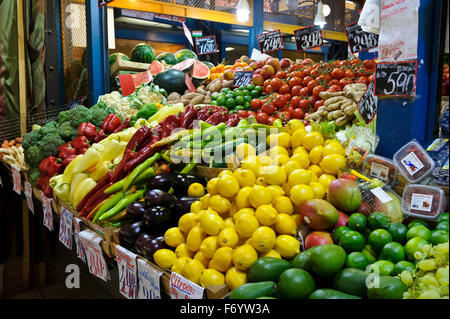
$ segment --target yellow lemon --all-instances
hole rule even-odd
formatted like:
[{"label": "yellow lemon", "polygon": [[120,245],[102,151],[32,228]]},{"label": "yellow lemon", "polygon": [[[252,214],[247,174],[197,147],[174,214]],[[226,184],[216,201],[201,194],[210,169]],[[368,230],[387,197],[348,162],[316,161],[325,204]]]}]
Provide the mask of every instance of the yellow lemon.
[{"label": "yellow lemon", "polygon": [[270,165],[280,166],[284,166],[289,160],[289,156],[288,156],[285,154],[279,154],[279,155],[271,159]]},{"label": "yellow lemon", "polygon": [[318,177],[314,171],[310,170],[307,170],[311,172],[312,177],[311,182],[318,182]]},{"label": "yellow lemon", "polygon": [[300,153],[306,153],[306,155],[308,155],[308,151],[302,146],[299,146],[295,148],[292,155],[294,155]]},{"label": "yellow lemon", "polygon": [[218,247],[218,237],[216,236],[207,236],[202,242],[199,248],[199,252],[200,250],[204,256],[208,258],[213,258],[214,254]]},{"label": "yellow lemon", "polygon": [[235,153],[239,160],[241,160],[249,156],[253,156],[256,155],[256,152],[253,146],[249,144],[245,143],[242,143],[238,145],[237,144]]},{"label": "yellow lemon", "polygon": [[290,259],[297,255],[300,251],[300,244],[298,240],[292,236],[288,235],[279,235],[276,239],[275,245],[275,249],[283,258]]},{"label": "yellow lemon", "polygon": [[309,133],[304,136],[302,145],[306,148],[305,149],[309,151],[313,149],[312,148],[316,146],[323,145],[324,141],[324,139],[322,135],[319,133],[314,131]]},{"label": "yellow lemon", "polygon": [[272,166],[268,166],[262,167],[262,175],[265,179],[266,182],[271,185],[282,185],[285,183],[286,179],[287,178],[286,173],[283,168],[279,166],[271,165]]},{"label": "yellow lemon", "polygon": [[232,217],[234,221],[235,224],[240,215],[245,214],[250,214],[254,215],[255,211],[253,208],[243,208],[236,212]]},{"label": "yellow lemon", "polygon": [[270,190],[263,186],[255,185],[251,191],[250,190],[249,198],[248,198],[251,205],[255,208],[256,208],[261,205],[268,204],[272,203],[272,196]]},{"label": "yellow lemon", "polygon": [[197,260],[201,262],[205,268],[208,267],[210,259],[205,256],[204,255],[201,251],[198,251],[193,258],[195,260]]},{"label": "yellow lemon", "polygon": [[255,230],[259,227],[259,223],[257,218],[252,214],[248,213],[243,213],[245,214],[240,214],[238,218],[235,219],[235,229],[239,235],[245,238],[247,238],[251,236]]},{"label": "yellow lemon", "polygon": [[244,208],[249,207],[251,206],[249,201],[248,198],[250,193],[252,189],[252,187],[246,186],[242,188],[241,188],[238,193],[235,199],[237,208],[240,209]]},{"label": "yellow lemon", "polygon": [[329,144],[330,143],[337,143],[341,144],[340,143],[338,140],[334,139],[327,139],[325,140],[323,145],[325,146]]},{"label": "yellow lemon", "polygon": [[292,187],[289,183],[284,183],[286,184],[282,185],[282,189],[284,190],[286,194],[289,194]]},{"label": "yellow lemon", "polygon": [[180,257],[174,262],[171,268],[170,268],[172,272],[175,272],[179,274],[182,274],[183,271],[185,266],[187,263],[191,258],[187,257]]},{"label": "yellow lemon", "polygon": [[328,174],[337,175],[341,169],[345,168],[346,164],[346,160],[344,156],[339,154],[332,154],[324,157],[321,161],[319,165],[324,172]]},{"label": "yellow lemon", "polygon": [[320,183],[316,182],[311,182],[309,186],[311,187],[314,193],[314,198],[317,199],[323,199],[327,191],[325,187]]},{"label": "yellow lemon", "polygon": [[292,133],[291,138],[291,145],[293,149],[294,149],[303,144],[304,137],[308,134],[306,130],[303,128],[298,129]]},{"label": "yellow lemon", "polygon": [[318,177],[322,175],[323,173],[322,169],[317,165],[313,164],[308,167],[308,171],[309,170],[313,171],[316,175]]},{"label": "yellow lemon", "polygon": [[272,160],[271,157],[270,157],[266,155],[258,155],[259,163],[260,161],[261,166],[266,166],[270,165]]},{"label": "yellow lemon", "polygon": [[231,207],[231,203],[229,199],[221,195],[215,195],[210,198],[209,203],[209,207],[211,208],[220,214],[224,214],[228,212]]},{"label": "yellow lemon", "polygon": [[325,188],[327,191],[329,186],[329,185],[332,181],[336,179],[337,178],[333,175],[327,174],[323,174],[319,176],[318,183],[322,184]]},{"label": "yellow lemon", "polygon": [[297,228],[299,228],[302,224],[302,219],[300,214],[293,214],[292,217],[294,220],[296,224]]},{"label": "yellow lemon", "polygon": [[230,198],[234,197],[238,192],[240,188],[239,184],[234,175],[227,175],[220,178],[219,179],[217,183],[217,189],[221,195],[226,196],[224,197]]},{"label": "yellow lemon", "polygon": [[340,143],[338,142],[334,142],[334,141],[325,145],[323,149],[323,156],[325,156],[333,154],[344,155],[345,153],[344,149]]},{"label": "yellow lemon", "polygon": [[237,267],[232,267],[227,270],[227,271],[225,275],[225,280],[228,287],[232,290],[248,282],[247,273],[248,272],[241,271],[236,268]]},{"label": "yellow lemon", "polygon": [[280,146],[275,146],[269,149],[269,155],[271,159],[273,159],[280,155],[285,155],[289,157],[289,155],[288,151],[284,148]]},{"label": "yellow lemon", "polygon": [[218,194],[217,185],[219,178],[213,178],[209,180],[206,187],[207,189],[208,194],[213,195]]},{"label": "yellow lemon", "polygon": [[209,268],[212,268],[218,271],[223,272],[227,271],[232,265],[233,263],[233,249],[229,247],[220,247],[215,253],[209,264]]},{"label": "yellow lemon", "polygon": [[270,190],[273,199],[279,196],[282,196],[286,194],[282,187],[278,185],[270,185],[265,187]]},{"label": "yellow lemon", "polygon": [[293,160],[289,160],[283,167],[284,170],[287,176],[289,176],[294,170],[303,168],[300,162]]},{"label": "yellow lemon", "polygon": [[223,227],[226,228],[233,228],[234,230],[234,222],[232,217],[229,217],[225,219],[224,222]]},{"label": "yellow lemon", "polygon": [[174,263],[177,259],[176,253],[171,250],[167,249],[159,249],[154,253],[153,258],[156,264],[160,267],[164,269],[170,269]]},{"label": "yellow lemon", "polygon": [[277,258],[281,259],[281,255],[276,251],[273,249],[271,249],[271,250],[265,253],[259,255],[261,256],[259,256],[260,258],[265,257],[270,257]]},{"label": "yellow lemon", "polygon": [[234,201],[233,203],[232,201],[231,206],[229,210],[227,215],[226,213],[224,216],[225,219],[228,216],[229,217],[233,216],[239,209]]},{"label": "yellow lemon", "polygon": [[200,225],[196,225],[190,230],[186,238],[186,244],[189,250],[193,252],[197,252],[199,249],[202,242],[207,236],[206,232],[202,229]]},{"label": "yellow lemon", "polygon": [[301,185],[297,185],[293,186],[290,192],[290,198],[292,202],[296,205],[300,206],[306,201],[314,198],[314,193],[310,186],[299,184]]},{"label": "yellow lemon", "polygon": [[222,170],[218,175],[218,177],[219,179],[225,176],[233,176],[233,172],[230,170]]},{"label": "yellow lemon", "polygon": [[171,247],[177,247],[177,246],[185,241],[184,235],[178,227],[172,227],[167,230],[164,235],[164,240],[167,245]]},{"label": "yellow lemon", "polygon": [[306,169],[310,164],[310,159],[308,153],[304,152],[299,152],[291,156],[290,160],[298,162],[301,166],[301,168],[302,168]]},{"label": "yellow lemon", "polygon": [[245,271],[249,269],[252,264],[256,261],[258,257],[257,253],[253,247],[254,246],[248,245],[250,244],[245,244],[234,249],[233,254],[233,263],[235,267],[239,270]]},{"label": "yellow lemon", "polygon": [[249,156],[245,158],[244,159],[241,163],[241,167],[242,169],[246,169],[251,171],[256,175],[254,176],[259,176],[259,172],[261,164],[259,158],[256,156]]},{"label": "yellow lemon", "polygon": [[240,186],[241,187],[252,186],[255,184],[256,178],[255,174],[251,171],[247,169],[246,169],[239,168],[234,171],[234,176],[238,182]]},{"label": "yellow lemon", "polygon": [[270,147],[275,147],[273,146],[279,145],[278,142],[278,134],[276,133],[275,133],[268,135],[266,138],[266,145]]},{"label": "yellow lemon", "polygon": [[[256,179],[255,184],[256,185],[263,186],[267,186],[268,184],[265,179],[265,177],[261,176],[260,176]],[[262,171],[262,168],[261,169]]]},{"label": "yellow lemon", "polygon": [[210,194],[206,194],[200,198],[200,203],[201,201],[202,207],[203,209],[207,209],[209,205],[209,200],[212,195]]},{"label": "yellow lemon", "polygon": [[286,214],[290,215],[293,214],[293,206],[291,201],[288,197],[284,196],[279,196],[275,198],[273,202],[273,206],[279,214]]},{"label": "yellow lemon", "polygon": [[316,146],[311,149],[309,155],[310,162],[313,164],[319,164],[322,159],[323,155],[323,146],[319,145],[320,146]]},{"label": "yellow lemon", "polygon": [[192,213],[187,213],[183,215],[179,219],[178,223],[178,227],[183,233],[188,234],[192,227],[193,227],[198,224],[200,220],[198,214]]},{"label": "yellow lemon", "polygon": [[258,252],[263,253],[270,251],[274,246],[275,245],[276,235],[273,229],[269,227],[265,226],[262,226],[255,230],[250,240],[250,243]]},{"label": "yellow lemon", "polygon": [[257,218],[260,225],[270,226],[274,224],[276,221],[277,214],[278,214],[275,208],[270,205],[261,205],[256,209],[255,213],[255,217]]},{"label": "yellow lemon", "polygon": [[311,183],[312,179],[312,171],[307,170],[303,169],[297,169],[292,172],[289,176],[288,181],[291,186],[293,186],[303,184],[307,184]]},{"label": "yellow lemon", "polygon": [[202,184],[198,183],[192,183],[188,188],[188,196],[199,197],[203,196],[205,193],[204,187]]},{"label": "yellow lemon", "polygon": [[223,219],[219,216],[215,214],[208,213],[204,214],[200,217],[200,225],[203,230],[209,235],[213,235],[214,236],[219,234],[223,226]]},{"label": "yellow lemon", "polygon": [[237,233],[234,228],[229,227],[227,228],[222,229],[218,236],[218,242],[219,246],[223,246],[233,248],[237,245],[239,241],[239,237]]},{"label": "yellow lemon", "polygon": [[204,265],[199,260],[195,259],[191,259],[189,260],[188,260],[183,270],[182,276],[183,276],[189,280],[197,284],[199,284],[202,271],[205,269]]},{"label": "yellow lemon", "polygon": [[286,126],[288,130],[288,133],[292,135],[295,131],[301,129],[305,129],[303,122],[298,119],[293,119],[288,121]]},{"label": "yellow lemon", "polygon": [[200,285],[203,287],[218,285],[224,285],[225,283],[225,276],[221,273],[214,269],[213,269],[207,268],[209,269],[204,269],[200,277]]},{"label": "yellow lemon", "polygon": [[286,149],[291,148],[291,135],[287,132],[281,132],[277,134],[278,138],[278,145]]},{"label": "yellow lemon", "polygon": [[178,245],[175,250],[175,255],[176,253],[177,258],[184,257],[188,257],[192,258],[194,254],[188,249],[186,243],[182,243]]},{"label": "yellow lemon", "polygon": [[297,226],[295,221],[293,217],[291,215],[285,214],[278,214],[275,225],[274,226],[275,229],[278,234],[295,235],[297,230]]},{"label": "yellow lemon", "polygon": [[196,201],[191,204],[190,211],[192,213],[197,213],[201,210],[203,209],[202,204],[203,203],[199,200],[197,201]]}]

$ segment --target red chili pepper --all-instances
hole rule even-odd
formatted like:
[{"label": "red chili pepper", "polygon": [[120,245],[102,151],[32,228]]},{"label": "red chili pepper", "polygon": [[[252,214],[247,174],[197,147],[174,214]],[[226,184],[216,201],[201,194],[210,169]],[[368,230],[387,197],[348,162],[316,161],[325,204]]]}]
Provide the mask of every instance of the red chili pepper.
[{"label": "red chili pepper", "polygon": [[221,113],[217,112],[215,112],[206,119],[206,122],[210,124],[215,126],[222,122],[222,117]]},{"label": "red chili pepper", "polygon": [[[65,147],[63,148],[58,148],[59,152],[58,155],[63,161],[68,157],[74,155],[76,156],[78,152],[77,151],[76,149],[72,147],[70,143],[63,144],[68,146]],[[67,145],[68,144],[70,145]]]},{"label": "red chili pepper", "polygon": [[128,151],[126,150],[133,152],[140,147],[142,147],[143,142],[150,138],[152,134],[152,129],[146,126],[143,126],[137,130],[128,143],[125,150]]},{"label": "red chili pepper", "polygon": [[127,117],[123,123],[123,126],[125,129],[130,127],[130,123],[131,121],[130,117]]},{"label": "red chili pepper", "polygon": [[41,172],[50,177],[51,177],[62,172],[63,167],[63,163],[58,163],[58,159],[57,158],[53,156],[49,156],[41,162],[39,167],[41,171]]},{"label": "red chili pepper", "polygon": [[79,203],[76,208],[78,212],[82,210],[84,206],[96,192],[105,186],[110,181],[112,174],[112,172],[108,172],[97,184],[91,191],[89,191]]},{"label": "red chili pepper", "polygon": [[95,136],[96,132],[96,127],[92,123],[84,122],[85,123],[81,123],[78,128],[78,136],[85,136],[90,140]]},{"label": "red chili pepper", "polygon": [[238,125],[240,119],[239,118],[238,114],[234,114],[230,116],[226,123],[226,127],[234,127]]},{"label": "red chili pepper", "polygon": [[94,143],[97,143],[106,138],[107,136],[104,131],[103,129],[99,129],[101,130],[97,131],[92,139],[93,144]]},{"label": "red chili pepper", "polygon": [[194,120],[197,116],[197,111],[193,106],[189,105],[188,105],[186,109],[182,115],[180,113],[180,127],[184,128],[188,128],[193,122]]},{"label": "red chili pepper", "polygon": [[160,151],[161,147],[155,148],[150,148],[153,143],[151,144],[149,143],[140,151],[132,158],[128,160],[124,168],[124,171],[126,174],[130,172],[137,166],[141,163],[148,158],[152,156],[156,153]]},{"label": "red chili pepper", "polygon": [[109,114],[105,119],[102,124],[101,130],[102,129],[104,130],[106,134],[110,134],[114,132],[114,131],[118,126],[122,124],[121,120],[119,119],[117,115],[113,114]]},{"label": "red chili pepper", "polygon": [[112,194],[105,194],[104,191],[113,184],[113,182],[109,182],[96,192],[84,206],[80,213],[80,216],[83,217],[87,215],[90,211],[102,201],[109,197]]},{"label": "red chili pepper", "polygon": [[357,177],[351,174],[342,174],[341,173],[340,178],[344,178],[356,181],[357,179]]},{"label": "red chili pepper", "polygon": [[161,138],[164,138],[170,136],[173,130],[176,128],[180,127],[180,118],[179,118],[175,115],[171,115],[167,117],[166,117],[161,124],[162,128]]},{"label": "red chili pepper", "polygon": [[79,155],[76,154],[72,154],[74,155],[70,155],[64,158],[62,164],[64,168],[74,159]]},{"label": "red chili pepper", "polygon": [[86,148],[86,150],[89,146],[88,140],[86,136],[79,136],[73,140],[72,143],[73,147],[79,151],[81,154],[80,150]]}]

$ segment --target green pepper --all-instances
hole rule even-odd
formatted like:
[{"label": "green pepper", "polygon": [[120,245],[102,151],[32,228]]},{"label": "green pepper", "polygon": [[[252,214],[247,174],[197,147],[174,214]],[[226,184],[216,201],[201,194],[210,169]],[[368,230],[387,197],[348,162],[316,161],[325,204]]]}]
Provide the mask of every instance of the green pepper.
[{"label": "green pepper", "polygon": [[113,207],[124,197],[124,193],[121,191],[120,191],[115,194],[101,206],[94,216],[93,223],[96,223],[102,215],[104,213]]},{"label": "green pepper", "polygon": [[186,165],[180,172],[180,174],[189,174],[192,170],[193,169],[196,167],[197,163],[190,163]]},{"label": "green pepper", "polygon": [[130,127],[134,127],[135,123],[137,122],[138,118],[137,116],[131,116],[130,119]]},{"label": "green pepper", "polygon": [[113,207],[104,213],[99,217],[99,220],[102,221],[114,216],[119,213],[123,210],[128,207],[128,205],[142,198],[145,192],[145,189],[140,189],[135,192],[128,195],[124,197]]},{"label": "green pepper", "polygon": [[120,228],[126,224],[132,223],[134,221],[130,220],[119,220],[121,221],[113,222],[105,223],[105,226],[117,228]]},{"label": "green pepper", "polygon": [[130,186],[133,182],[138,176],[139,175],[147,169],[155,162],[161,158],[161,157],[160,153],[156,153],[151,157],[146,160],[140,164],[126,177],[124,182],[123,185],[123,191],[125,192]]},{"label": "green pepper", "polygon": [[159,110],[155,104],[156,103],[150,103],[146,104],[141,108],[137,114],[137,118],[143,118],[147,120],[148,119],[159,111]]},{"label": "green pepper", "polygon": [[279,119],[275,119],[277,120],[273,121],[272,125],[273,127],[277,127],[279,128],[283,127],[282,121]]}]

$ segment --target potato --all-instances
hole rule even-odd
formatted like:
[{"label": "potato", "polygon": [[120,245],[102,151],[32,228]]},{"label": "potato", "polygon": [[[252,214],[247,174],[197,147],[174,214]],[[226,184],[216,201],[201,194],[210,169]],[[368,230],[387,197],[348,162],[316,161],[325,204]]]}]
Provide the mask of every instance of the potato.
[{"label": "potato", "polygon": [[197,96],[190,100],[190,104],[193,105],[202,104],[205,99],[205,95],[199,95],[201,96]]},{"label": "potato", "polygon": [[345,115],[337,119],[336,120],[336,125],[338,126],[342,126],[346,124],[350,121],[351,118],[346,115]]},{"label": "potato", "polygon": [[222,88],[231,88],[233,81],[234,80],[231,80],[227,81],[222,81]]},{"label": "potato", "polygon": [[189,99],[181,98],[181,104],[182,102],[184,106],[186,106],[190,104],[190,100]]}]

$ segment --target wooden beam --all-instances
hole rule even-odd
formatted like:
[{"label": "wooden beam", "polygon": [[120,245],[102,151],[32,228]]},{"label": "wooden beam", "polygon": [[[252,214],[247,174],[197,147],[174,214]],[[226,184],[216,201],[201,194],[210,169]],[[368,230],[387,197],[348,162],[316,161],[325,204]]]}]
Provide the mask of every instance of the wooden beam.
[{"label": "wooden beam", "polygon": [[27,116],[26,93],[26,78],[25,55],[25,45],[24,26],[25,22],[23,16],[23,5],[22,0],[17,0],[17,16],[18,38],[18,59],[19,81],[19,96],[20,118],[20,131],[22,136],[26,133],[27,129]]}]

